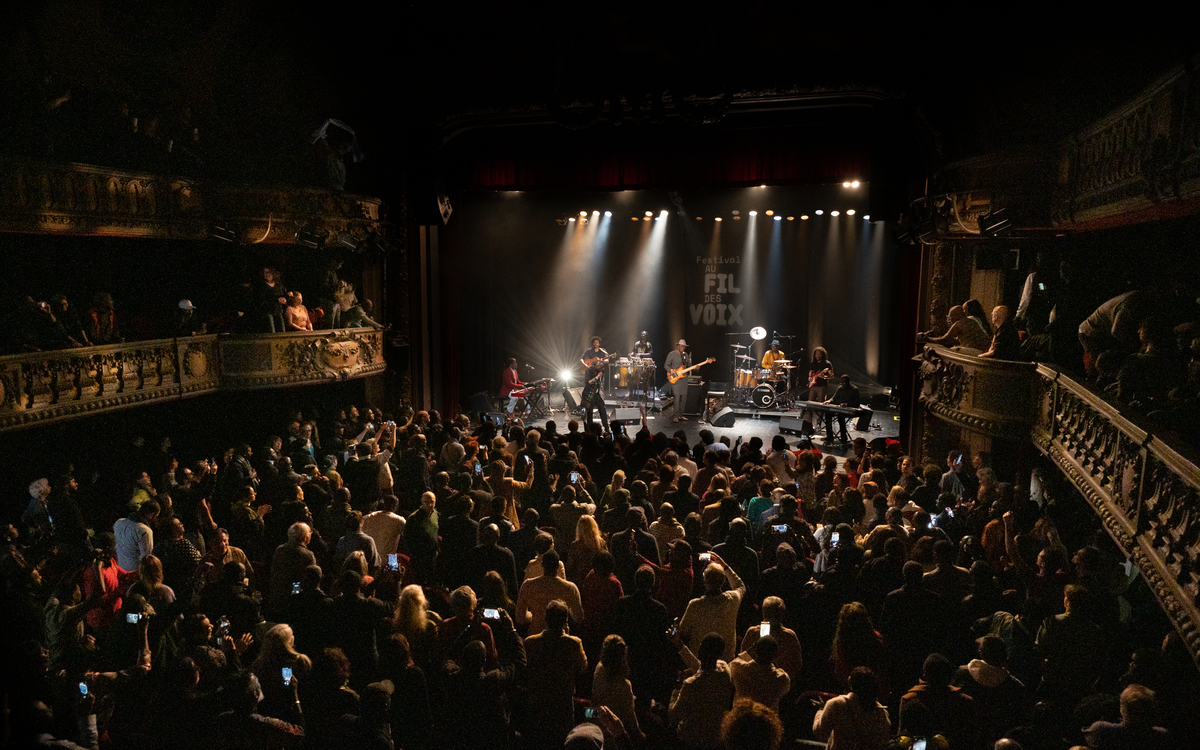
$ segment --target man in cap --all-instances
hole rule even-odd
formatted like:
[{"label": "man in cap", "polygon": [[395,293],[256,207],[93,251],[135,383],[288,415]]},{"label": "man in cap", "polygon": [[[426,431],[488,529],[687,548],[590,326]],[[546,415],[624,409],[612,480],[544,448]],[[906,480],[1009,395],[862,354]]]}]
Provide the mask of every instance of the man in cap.
[{"label": "man in cap", "polygon": [[[677,343],[675,348],[667,354],[664,363],[664,368],[669,372],[686,366],[686,359],[684,353],[688,345],[686,341],[681,338]],[[677,396],[673,385],[669,380],[664,386],[660,394],[661,399]],[[677,408],[673,422],[678,422],[681,420],[686,420],[686,417],[680,416]]]}]

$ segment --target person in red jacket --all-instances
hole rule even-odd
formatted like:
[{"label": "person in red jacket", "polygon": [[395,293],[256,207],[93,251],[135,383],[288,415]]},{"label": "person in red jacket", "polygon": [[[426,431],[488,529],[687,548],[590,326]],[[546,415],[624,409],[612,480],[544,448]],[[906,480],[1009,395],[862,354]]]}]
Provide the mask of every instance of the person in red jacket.
[{"label": "person in red jacket", "polygon": [[501,397],[507,399],[506,411],[511,415],[514,411],[518,398],[511,395],[513,391],[523,388],[524,384],[520,381],[517,369],[517,360],[514,358],[509,358],[507,366],[502,375],[502,384],[500,393]]}]

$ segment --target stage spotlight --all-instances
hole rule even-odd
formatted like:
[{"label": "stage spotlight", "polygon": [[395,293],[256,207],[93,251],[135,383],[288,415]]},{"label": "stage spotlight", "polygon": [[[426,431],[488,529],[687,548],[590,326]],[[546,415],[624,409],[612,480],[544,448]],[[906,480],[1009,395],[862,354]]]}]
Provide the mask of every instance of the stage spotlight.
[{"label": "stage spotlight", "polygon": [[853,209],[849,209],[845,213],[849,216],[853,216],[857,212]]},{"label": "stage spotlight", "polygon": [[716,217],[715,220],[716,222],[720,222],[722,221],[722,217]]},{"label": "stage spotlight", "polygon": [[604,213],[605,217],[610,217],[612,216],[612,212],[610,211],[605,211]]},{"label": "stage spotlight", "polygon": [[857,188],[860,186],[860,182],[856,180],[851,182],[851,187],[853,188]]},{"label": "stage spotlight", "polygon": [[775,216],[773,217],[775,221],[781,221],[783,217],[779,216]]},{"label": "stage spotlight", "polygon": [[810,217],[807,215],[801,215],[801,217],[800,217],[802,221],[806,221],[809,220]]},{"label": "stage spotlight", "polygon": [[870,219],[870,215],[864,215],[863,218],[864,221],[869,221]]},{"label": "stage spotlight", "polygon": [[757,212],[755,211],[750,211],[749,214],[752,217],[757,215]]},{"label": "stage spotlight", "polygon": [[836,217],[840,215],[840,211],[835,210],[831,212],[831,217]]},{"label": "stage spotlight", "polygon": [[582,211],[578,214],[582,217],[586,217],[587,216],[587,212],[586,211]]},{"label": "stage spotlight", "polygon": [[765,215],[769,216],[773,216],[774,215],[774,211],[772,210],[767,210],[766,212],[765,210]]},{"label": "stage spotlight", "polygon": [[767,186],[766,184],[762,184],[758,187],[762,188],[766,188]]},{"label": "stage spotlight", "polygon": [[574,372],[572,368],[567,368],[560,371],[559,377],[559,381],[563,383],[569,383],[573,376]]},{"label": "stage spotlight", "polygon": [[824,211],[820,209],[819,209],[815,211],[815,215],[820,216],[824,214]]},{"label": "stage spotlight", "polygon": [[792,216],[788,216],[786,217],[788,221],[793,221],[794,219],[794,217]]},{"label": "stage spotlight", "polygon": [[598,216],[600,212],[597,210],[593,210],[592,213],[593,215]]},{"label": "stage spotlight", "polygon": [[740,212],[738,211],[740,210],[734,210],[731,212],[733,216],[738,216]]},{"label": "stage spotlight", "polygon": [[851,185],[850,181],[846,181],[841,184],[845,188],[849,188]]},{"label": "stage spotlight", "polygon": [[733,220],[739,220],[743,217],[739,216],[732,216]]},{"label": "stage spotlight", "polygon": [[698,217],[695,217],[697,221],[702,220],[702,217],[700,216],[696,216]]},{"label": "stage spotlight", "polygon": [[635,216],[633,217],[631,217],[633,221],[638,221],[639,219],[639,217]]},{"label": "stage spotlight", "polygon": [[651,211],[646,211],[644,215],[647,217],[649,217],[653,216],[653,212]]},{"label": "stage spotlight", "polygon": [[576,220],[576,218],[574,217],[570,217],[569,220],[571,222],[575,222]]},{"label": "stage spotlight", "polygon": [[669,213],[668,210],[664,209],[660,211],[660,217],[665,218],[667,217]]}]

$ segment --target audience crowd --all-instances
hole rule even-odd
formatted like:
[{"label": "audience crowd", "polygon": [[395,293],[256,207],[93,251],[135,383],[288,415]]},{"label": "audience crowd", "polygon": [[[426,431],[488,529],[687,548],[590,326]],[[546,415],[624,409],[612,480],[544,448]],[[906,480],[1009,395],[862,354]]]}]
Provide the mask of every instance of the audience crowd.
[{"label": "audience crowd", "polygon": [[915,466],[894,441],[856,442],[850,458],[823,455],[809,443],[733,441],[704,430],[695,446],[680,434],[603,435],[576,424],[529,429],[407,411],[401,423],[371,409],[347,409],[321,425],[298,415],[256,449],[242,442],[216,458],[181,463],[166,452],[136,468],[121,498],[91,497],[67,466],[51,477],[30,476],[28,499],[7,505],[2,553],[5,733],[11,747],[218,748],[771,748],[808,740],[837,748],[1159,748],[1197,738],[1197,672],[1178,636],[1164,633],[1151,596],[1098,526],[1090,507],[1040,473],[1000,476],[987,455],[950,451],[945,465]]}]

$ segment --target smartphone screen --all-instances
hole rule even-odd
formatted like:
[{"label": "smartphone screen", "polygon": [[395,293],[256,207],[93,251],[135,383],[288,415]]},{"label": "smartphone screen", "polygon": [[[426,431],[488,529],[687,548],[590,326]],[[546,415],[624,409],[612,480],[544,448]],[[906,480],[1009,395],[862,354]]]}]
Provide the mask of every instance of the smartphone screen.
[{"label": "smartphone screen", "polygon": [[597,718],[598,712],[594,707],[588,707],[584,709],[584,717],[588,719],[593,719]]},{"label": "smartphone screen", "polygon": [[490,608],[485,608],[483,611],[483,616],[488,619],[499,619],[500,617],[498,609]]},{"label": "smartphone screen", "polygon": [[475,472],[478,476],[482,474],[482,465],[480,464],[476,464],[475,467]]},{"label": "smartphone screen", "polygon": [[570,473],[570,482],[574,483],[579,481],[579,473],[574,471]]},{"label": "smartphone screen", "polygon": [[81,695],[86,696],[88,693],[88,688],[86,682],[80,682],[78,686]]},{"label": "smartphone screen", "polygon": [[918,739],[913,742],[910,750],[926,750],[927,740],[925,739]]},{"label": "smartphone screen", "polygon": [[290,685],[292,677],[292,668],[288,667],[283,667],[281,671],[282,673],[283,681],[285,685]]},{"label": "smartphone screen", "polygon": [[141,615],[137,613],[127,613],[126,618],[126,622],[132,624],[139,622]]},{"label": "smartphone screen", "polygon": [[292,594],[299,594],[301,591],[301,585],[298,581],[292,583]]},{"label": "smartphone screen", "polygon": [[397,553],[388,553],[388,566],[389,570],[394,571],[398,571],[398,557]]},{"label": "smartphone screen", "polygon": [[770,635],[770,623],[765,621],[760,624],[760,637],[765,637]]},{"label": "smartphone screen", "polygon": [[838,546],[840,539],[840,532],[834,531],[831,536],[831,546]]},{"label": "smartphone screen", "polygon": [[705,552],[704,553],[700,553],[699,558],[700,562],[707,563],[711,561],[711,553]]},{"label": "smartphone screen", "polygon": [[788,526],[785,524],[778,525],[773,525],[773,530],[778,533],[786,533],[788,530]]}]

